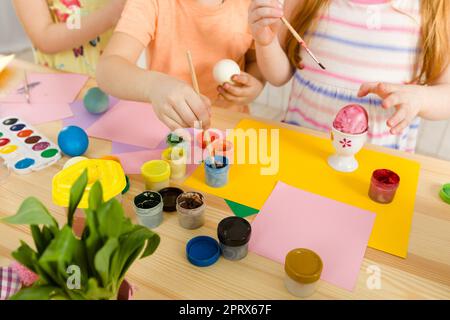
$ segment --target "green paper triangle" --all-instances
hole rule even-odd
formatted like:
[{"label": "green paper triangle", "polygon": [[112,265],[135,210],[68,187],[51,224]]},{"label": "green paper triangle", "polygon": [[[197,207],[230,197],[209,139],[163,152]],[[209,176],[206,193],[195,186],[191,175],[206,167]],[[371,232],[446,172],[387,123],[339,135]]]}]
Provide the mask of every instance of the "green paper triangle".
[{"label": "green paper triangle", "polygon": [[229,200],[225,200],[225,201],[235,215],[239,217],[243,218],[254,215],[260,212],[259,211],[259,210],[240,204]]}]

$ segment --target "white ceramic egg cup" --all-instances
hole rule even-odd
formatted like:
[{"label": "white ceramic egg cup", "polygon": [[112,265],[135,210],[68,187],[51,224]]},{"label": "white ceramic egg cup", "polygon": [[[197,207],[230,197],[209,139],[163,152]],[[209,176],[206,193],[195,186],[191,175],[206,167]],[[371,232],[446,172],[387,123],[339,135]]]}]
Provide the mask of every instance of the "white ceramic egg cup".
[{"label": "white ceramic egg cup", "polygon": [[331,167],[337,171],[347,173],[353,172],[357,170],[359,166],[358,162],[354,156],[361,150],[365,143],[367,139],[367,131],[364,133],[355,135],[344,133],[332,128],[331,137],[333,145],[336,151],[336,153],[328,158],[328,163]]}]

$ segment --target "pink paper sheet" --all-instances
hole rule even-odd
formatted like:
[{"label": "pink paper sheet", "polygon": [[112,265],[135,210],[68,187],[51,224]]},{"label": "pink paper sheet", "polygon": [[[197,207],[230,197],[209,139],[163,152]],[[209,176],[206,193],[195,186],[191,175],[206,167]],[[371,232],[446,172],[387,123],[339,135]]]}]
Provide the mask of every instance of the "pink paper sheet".
[{"label": "pink paper sheet", "polygon": [[[32,103],[69,103],[73,102],[89,78],[85,75],[64,73],[55,73],[41,74],[35,73],[28,75],[28,83],[32,84],[36,82],[40,82],[40,84],[30,89],[30,99]],[[21,83],[18,87],[7,96],[0,99],[0,102],[19,102],[21,103],[26,102],[26,95],[17,93],[17,90],[24,87],[24,83]]]},{"label": "pink paper sheet", "polygon": [[252,224],[252,235],[249,247],[252,252],[284,264],[287,253],[295,248],[307,248],[313,250],[321,256],[323,264],[322,280],[351,291],[353,290],[357,280],[361,265],[375,219],[375,214],[358,208],[292,187],[279,181],[274,190]]},{"label": "pink paper sheet", "polygon": [[152,106],[148,104],[128,101],[120,101],[117,105],[106,113],[87,130],[89,136],[142,147],[151,149],[156,147],[167,136],[170,131],[157,117],[153,110]]},{"label": "pink paper sheet", "polygon": [[[114,154],[121,160],[122,166],[126,174],[141,174],[141,169],[142,165],[148,161],[153,160],[157,160],[161,159],[161,155],[164,149],[156,149],[154,150],[147,150],[135,152],[126,153],[118,154]],[[198,165],[191,164],[187,166],[187,172],[186,176],[189,176],[196,169]]]},{"label": "pink paper sheet", "polygon": [[0,103],[0,118],[4,118],[10,116],[15,116],[20,118],[28,122],[29,124],[36,125],[48,122],[60,120],[66,118],[71,117],[73,114],[68,103],[35,103],[31,104],[23,103]]}]

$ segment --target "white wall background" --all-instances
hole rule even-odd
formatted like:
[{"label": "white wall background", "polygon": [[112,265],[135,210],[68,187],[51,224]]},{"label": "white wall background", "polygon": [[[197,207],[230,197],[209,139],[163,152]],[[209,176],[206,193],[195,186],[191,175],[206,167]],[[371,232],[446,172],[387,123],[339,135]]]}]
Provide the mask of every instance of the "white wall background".
[{"label": "white wall background", "polygon": [[[30,44],[17,19],[10,0],[0,0],[0,53],[20,52],[25,50],[25,54],[19,55],[19,57],[31,59],[31,55]],[[423,121],[421,129],[417,148],[417,152],[445,159],[450,160],[450,120],[448,121],[433,122]],[[287,107],[290,90],[290,84],[280,88],[276,88],[268,85],[260,96],[251,107],[252,114],[260,117],[277,120],[281,120]],[[137,63],[141,67],[145,67],[145,57],[143,54]]]}]

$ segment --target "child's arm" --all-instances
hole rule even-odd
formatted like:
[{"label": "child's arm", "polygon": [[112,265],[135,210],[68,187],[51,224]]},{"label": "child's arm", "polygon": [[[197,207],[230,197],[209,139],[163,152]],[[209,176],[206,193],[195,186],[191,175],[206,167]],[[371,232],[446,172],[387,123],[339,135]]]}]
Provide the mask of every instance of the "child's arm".
[{"label": "child's arm", "polygon": [[384,83],[367,83],[362,85],[358,95],[362,97],[372,93],[377,95],[383,99],[382,107],[386,109],[391,108],[396,108],[397,110],[393,117],[388,120],[387,124],[391,129],[391,134],[400,134],[404,129],[408,127],[415,117],[419,116],[429,120],[444,120],[450,118],[450,108],[449,104],[450,98],[450,65],[439,80],[434,84],[429,86],[409,85],[399,85]]},{"label": "child's arm", "polygon": [[103,55],[97,68],[97,81],[101,88],[118,98],[152,103],[155,111],[160,120],[173,130],[183,127],[194,127],[196,121],[201,121],[204,128],[208,128],[210,124],[210,103],[208,98],[197,95],[191,86],[184,82],[162,73],[140,69],[136,66],[136,62],[144,49],[144,45],[136,39],[124,33],[116,32],[111,39]]},{"label": "child's arm", "polygon": [[[253,0],[249,10],[249,21],[255,42],[257,59],[259,67],[265,79],[273,85],[277,86],[281,86],[288,82],[292,77],[294,70],[287,56],[281,43],[283,36],[278,37],[282,28],[280,18],[284,15],[289,16],[294,1],[286,1],[284,11],[277,0]],[[298,5],[298,0],[294,5]]]},{"label": "child's arm", "polygon": [[218,87],[219,94],[226,100],[231,103],[239,105],[248,105],[256,99],[263,89],[265,84],[265,81],[259,69],[256,59],[255,50],[251,49],[246,53],[246,65],[245,72],[241,72],[241,74],[233,76],[232,79],[236,84],[227,83]]},{"label": "child's arm", "polygon": [[119,19],[126,0],[111,0],[109,4],[90,15],[81,17],[81,29],[70,30],[65,23],[53,23],[46,0],[14,0],[14,4],[17,14],[23,25],[25,30],[35,47],[43,53],[52,54],[68,50],[80,46],[96,37],[111,28],[115,26]]}]

